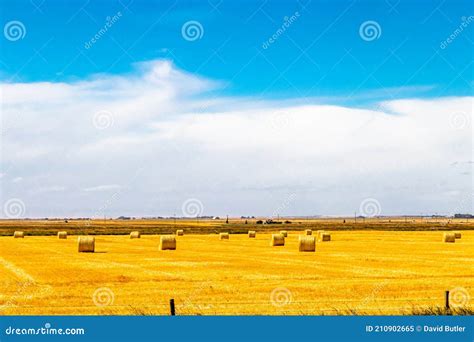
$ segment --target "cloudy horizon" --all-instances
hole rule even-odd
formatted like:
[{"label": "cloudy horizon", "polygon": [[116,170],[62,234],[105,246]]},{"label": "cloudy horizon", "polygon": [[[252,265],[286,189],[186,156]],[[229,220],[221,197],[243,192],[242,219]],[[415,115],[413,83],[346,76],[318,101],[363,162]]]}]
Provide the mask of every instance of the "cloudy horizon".
[{"label": "cloudy horizon", "polygon": [[471,211],[470,192],[472,181],[472,97],[406,98],[376,102],[365,108],[312,103],[312,99],[294,99],[290,102],[215,95],[211,93],[224,86],[217,81],[179,70],[170,60],[156,60],[137,64],[133,72],[123,75],[102,74],[71,82],[3,83],[2,200],[19,199],[24,203],[22,217],[47,217],[186,216],[182,205],[188,200],[193,199],[199,207],[190,215],[247,216],[364,215],[363,202],[371,199],[378,215],[450,214]]},{"label": "cloudy horizon", "polygon": [[86,2],[74,0],[67,3],[12,1],[0,15],[3,27],[0,64],[1,115],[0,176],[0,218],[56,217],[179,216],[330,216],[419,215],[473,213],[472,173],[473,161],[473,29],[472,2],[457,0],[452,4],[421,2],[415,6],[408,1],[372,3],[365,1],[342,1],[250,2],[244,6],[231,1],[191,3],[171,0]]}]

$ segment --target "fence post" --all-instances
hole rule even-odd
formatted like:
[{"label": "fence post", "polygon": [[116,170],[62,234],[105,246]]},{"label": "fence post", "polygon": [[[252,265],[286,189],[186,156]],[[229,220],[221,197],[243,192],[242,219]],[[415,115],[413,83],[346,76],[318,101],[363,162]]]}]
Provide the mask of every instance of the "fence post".
[{"label": "fence post", "polygon": [[445,292],[445,308],[448,315],[450,314],[450,307],[449,298],[450,292],[451,291],[447,290]]},{"label": "fence post", "polygon": [[171,316],[175,316],[175,304],[174,299],[170,299],[170,312]]}]

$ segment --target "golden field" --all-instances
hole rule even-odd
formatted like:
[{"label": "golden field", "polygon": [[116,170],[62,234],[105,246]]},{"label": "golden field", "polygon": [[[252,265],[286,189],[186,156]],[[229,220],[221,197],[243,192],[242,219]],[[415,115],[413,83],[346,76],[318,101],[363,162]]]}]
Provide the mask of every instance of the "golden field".
[{"label": "golden field", "polygon": [[[96,235],[96,253],[77,253],[77,236],[71,235],[63,241],[54,236],[30,236],[33,230],[25,229],[25,239],[15,239],[11,236],[0,236],[0,315],[50,315],[169,314],[169,299],[175,298],[177,314],[206,315],[219,314],[276,314],[289,315],[314,314],[410,314],[414,308],[444,306],[444,290],[454,291],[457,300],[470,307],[469,294],[474,294],[474,232],[467,224],[462,231],[462,238],[454,243],[442,243],[443,231],[421,230],[411,231],[340,229],[330,230],[332,241],[317,243],[316,252],[298,252],[298,237],[304,230],[293,223],[287,237],[285,246],[270,247],[270,231],[262,233],[259,228],[278,231],[284,226],[248,224],[248,230],[257,230],[257,238],[251,239],[244,234],[231,234],[230,240],[219,240],[218,234],[190,234],[185,230],[185,235],[177,238],[177,250],[158,251],[159,235],[144,235],[139,239],[131,239],[126,235]],[[321,229],[312,222],[304,222],[300,227]],[[128,230],[139,230],[146,234],[146,227],[137,228],[132,221]],[[178,222],[182,227],[193,223]],[[168,230],[176,227],[168,222]],[[237,230],[244,229],[239,224]]]}]

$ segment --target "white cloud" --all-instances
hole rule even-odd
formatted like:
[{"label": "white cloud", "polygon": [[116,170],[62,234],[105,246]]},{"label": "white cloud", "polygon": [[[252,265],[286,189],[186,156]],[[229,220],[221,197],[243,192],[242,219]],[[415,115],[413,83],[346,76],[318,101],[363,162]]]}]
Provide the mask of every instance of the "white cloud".
[{"label": "white cloud", "polygon": [[85,188],[84,191],[88,192],[107,191],[116,190],[121,188],[121,186],[116,184],[112,184],[110,185],[101,185],[93,187]]},{"label": "white cloud", "polygon": [[[271,214],[294,193],[295,198],[282,214],[352,214],[366,197],[376,198],[381,204],[383,214],[450,212],[465,210],[459,207],[472,188],[471,177],[451,164],[472,159],[472,97],[390,100],[373,107],[378,110],[319,104],[311,100],[256,101],[250,98],[216,96],[220,83],[180,71],[167,61],[154,61],[137,65],[136,71],[127,75],[96,75],[80,82],[54,83],[2,84],[4,99],[2,118],[13,123],[3,136],[3,167],[9,174],[22,173],[24,191],[3,184],[4,196],[22,197],[32,215],[43,216],[45,212],[66,216],[91,216],[107,202],[109,215],[173,215],[187,198],[199,198],[204,206],[204,214]],[[31,195],[30,188],[54,187],[59,182],[69,191],[56,191],[52,200],[46,200],[48,193]],[[112,124],[98,130],[93,117],[99,110],[111,114]],[[122,191],[111,200],[110,189]],[[465,125],[459,118],[455,113],[465,113]]]},{"label": "white cloud", "polygon": [[39,193],[57,192],[61,192],[66,191],[66,187],[57,185],[51,185],[53,186],[41,187],[34,189],[34,192]]}]

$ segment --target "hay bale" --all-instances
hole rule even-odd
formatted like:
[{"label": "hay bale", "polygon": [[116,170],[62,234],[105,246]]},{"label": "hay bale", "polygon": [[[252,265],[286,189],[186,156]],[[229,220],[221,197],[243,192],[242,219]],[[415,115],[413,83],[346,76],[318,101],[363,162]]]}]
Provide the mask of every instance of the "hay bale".
[{"label": "hay bale", "polygon": [[256,231],[248,231],[248,237],[251,238],[256,238]]},{"label": "hay bale", "polygon": [[184,230],[180,229],[178,230],[176,230],[176,235],[179,236],[183,236],[184,234]]},{"label": "hay bale", "polygon": [[161,236],[160,239],[159,250],[176,250],[176,239],[175,235],[164,235],[166,236]]},{"label": "hay bale", "polygon": [[450,232],[445,232],[447,233],[444,233],[443,237],[443,241],[447,243],[454,243],[455,241],[455,234]]},{"label": "hay bale", "polygon": [[219,239],[222,240],[229,240],[229,233],[227,232],[223,232],[219,234]]},{"label": "hay bale", "polygon": [[305,235],[312,235],[312,230],[310,229],[306,229],[305,231]]},{"label": "hay bale", "polygon": [[314,236],[300,236],[299,239],[299,251],[302,252],[314,252],[316,248],[316,240]]},{"label": "hay bale", "polygon": [[93,253],[95,250],[95,237],[91,236],[79,236],[78,239],[78,252],[89,252]]},{"label": "hay bale", "polygon": [[454,231],[455,239],[460,239],[462,236],[461,232],[457,231],[455,233]]},{"label": "hay bale", "polygon": [[331,241],[331,237],[330,233],[324,232],[322,233],[321,233],[319,237],[319,241],[324,242]]},{"label": "hay bale", "polygon": [[284,236],[285,237],[289,236],[288,235],[288,232],[283,230],[284,231],[280,231],[280,234]]},{"label": "hay bale", "polygon": [[24,232],[22,231],[15,231],[13,236],[15,237],[13,238],[24,238]]},{"label": "hay bale", "polygon": [[139,231],[132,231],[130,234],[130,239],[136,239],[141,238],[141,235]]},{"label": "hay bale", "polygon": [[284,246],[285,244],[285,237],[281,234],[272,234],[271,241],[270,245],[273,246]]},{"label": "hay bale", "polygon": [[67,232],[65,231],[59,231],[57,234],[58,239],[67,239]]}]

